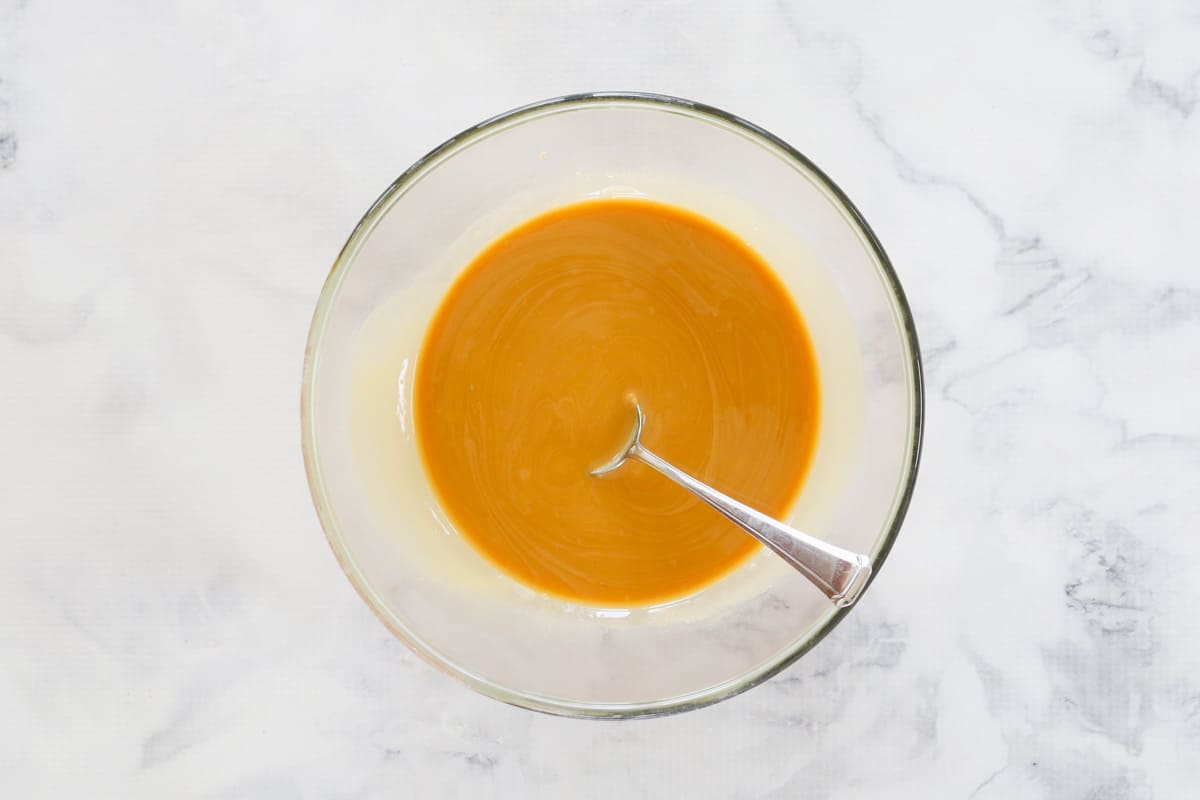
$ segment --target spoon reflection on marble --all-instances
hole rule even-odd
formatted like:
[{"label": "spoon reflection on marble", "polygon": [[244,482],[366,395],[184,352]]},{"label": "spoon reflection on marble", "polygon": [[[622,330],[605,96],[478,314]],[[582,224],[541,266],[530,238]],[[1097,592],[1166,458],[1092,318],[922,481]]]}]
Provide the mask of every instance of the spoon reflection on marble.
[{"label": "spoon reflection on marble", "polygon": [[770,549],[811,581],[838,607],[848,607],[856,601],[868,582],[871,572],[870,560],[866,556],[848,551],[820,540],[775,520],[760,512],[723,494],[684,472],[647,449],[640,440],[646,418],[636,398],[630,398],[636,415],[634,427],[626,444],[612,459],[591,471],[592,476],[602,476],[613,472],[630,459],[640,461],[694,494]]}]

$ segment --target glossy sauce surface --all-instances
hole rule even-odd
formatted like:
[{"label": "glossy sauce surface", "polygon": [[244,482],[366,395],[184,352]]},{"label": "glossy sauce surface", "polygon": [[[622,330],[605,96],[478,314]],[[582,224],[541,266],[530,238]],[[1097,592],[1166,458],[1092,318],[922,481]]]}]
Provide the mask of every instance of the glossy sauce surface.
[{"label": "glossy sauce surface", "polygon": [[778,517],[787,511],[811,462],[819,427],[820,399],[816,359],[803,322],[789,293],[757,255],[721,226],[685,210],[639,199],[601,199],[559,208],[520,225],[482,251],[453,284],[429,327],[416,367],[413,408],[416,435],[425,466],[440,503],[461,533],[501,570],[535,589],[593,605],[642,605],[686,595],[727,573],[760,547],[755,541],[691,495],[639,463],[628,463],[608,477],[594,478],[588,472],[616,452],[634,424],[626,396],[635,394],[648,416],[642,442],[656,453],[728,494]]}]

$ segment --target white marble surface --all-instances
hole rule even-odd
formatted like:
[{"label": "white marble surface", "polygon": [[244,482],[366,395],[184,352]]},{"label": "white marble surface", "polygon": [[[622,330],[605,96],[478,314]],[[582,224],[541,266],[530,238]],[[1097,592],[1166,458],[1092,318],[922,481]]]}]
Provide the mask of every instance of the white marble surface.
[{"label": "white marble surface", "polygon": [[[91,3],[0,0],[0,532],[0,796],[7,798],[763,797],[780,798],[1179,798],[1193,795],[1200,736],[1200,264],[1200,9],[1195,2],[782,3],[412,2]],[[854,615],[810,655],[775,680],[733,700],[690,715],[631,723],[591,723],[536,716],[475,695],[416,660],[375,621],[336,568],[310,507],[298,449],[298,384],[306,325],[327,268],[359,214],[393,177],[438,141],[483,117],[533,99],[599,87],[669,92],[729,108],[786,137],[834,176],[862,208],[894,258],[914,305],[926,358],[929,399],[925,457],[909,523],[880,579]]]}]

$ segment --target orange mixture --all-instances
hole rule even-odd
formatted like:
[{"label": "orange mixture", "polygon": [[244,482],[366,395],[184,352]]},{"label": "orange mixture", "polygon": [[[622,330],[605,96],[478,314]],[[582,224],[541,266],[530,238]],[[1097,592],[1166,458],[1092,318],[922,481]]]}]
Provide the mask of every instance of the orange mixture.
[{"label": "orange mixture", "polygon": [[630,462],[608,477],[591,477],[588,472],[614,455],[633,426],[626,395],[635,394],[647,415],[643,444],[711,485],[770,514],[783,515],[798,491],[815,450],[820,408],[816,360],[804,323],[786,290],[760,258],[733,235],[705,218],[667,205],[636,199],[603,199],[563,207],[526,222],[483,250],[456,281],[433,319],[418,360],[414,389],[414,424],[426,469],[443,508],[466,537],[503,571],[538,590],[593,604],[645,604],[691,593],[742,563],[760,545],[708,507],[643,464]]}]

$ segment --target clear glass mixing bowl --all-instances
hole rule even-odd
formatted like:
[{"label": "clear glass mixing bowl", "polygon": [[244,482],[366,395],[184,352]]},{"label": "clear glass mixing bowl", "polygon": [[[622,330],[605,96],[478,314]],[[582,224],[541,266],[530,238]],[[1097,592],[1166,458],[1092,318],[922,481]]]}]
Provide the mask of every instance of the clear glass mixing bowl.
[{"label": "clear glass mixing bowl", "polygon": [[[424,478],[412,435],[411,378],[425,325],[454,277],[486,243],[538,212],[587,197],[643,195],[688,207],[723,224],[761,253],[783,278],[810,326],[822,373],[823,421],[815,464],[788,521],[822,538],[871,556],[876,575],[895,540],[911,494],[919,458],[923,404],[919,353],[913,322],[896,274],[874,234],[843,192],[809,160],[773,135],[728,113],[690,101],[646,94],[600,93],[565,97],[529,105],[483,122],[438,147],[402,174],[366,212],[335,263],[318,302],[307,346],[302,391],[303,452],[314,503],[332,548],[351,583],[390,630],[427,661],[486,695],[530,709],[573,716],[637,717],[689,710],[732,696],[774,675],[812,648],[844,615],[803,578],[765,551],[728,577],[688,598],[651,608],[594,608],[540,595],[497,572],[459,536],[440,509]],[[356,368],[363,328],[382,317],[395,323],[390,356],[398,368],[384,376],[394,412],[372,441],[354,428]],[[370,464],[378,440],[399,455],[383,486]]]}]

